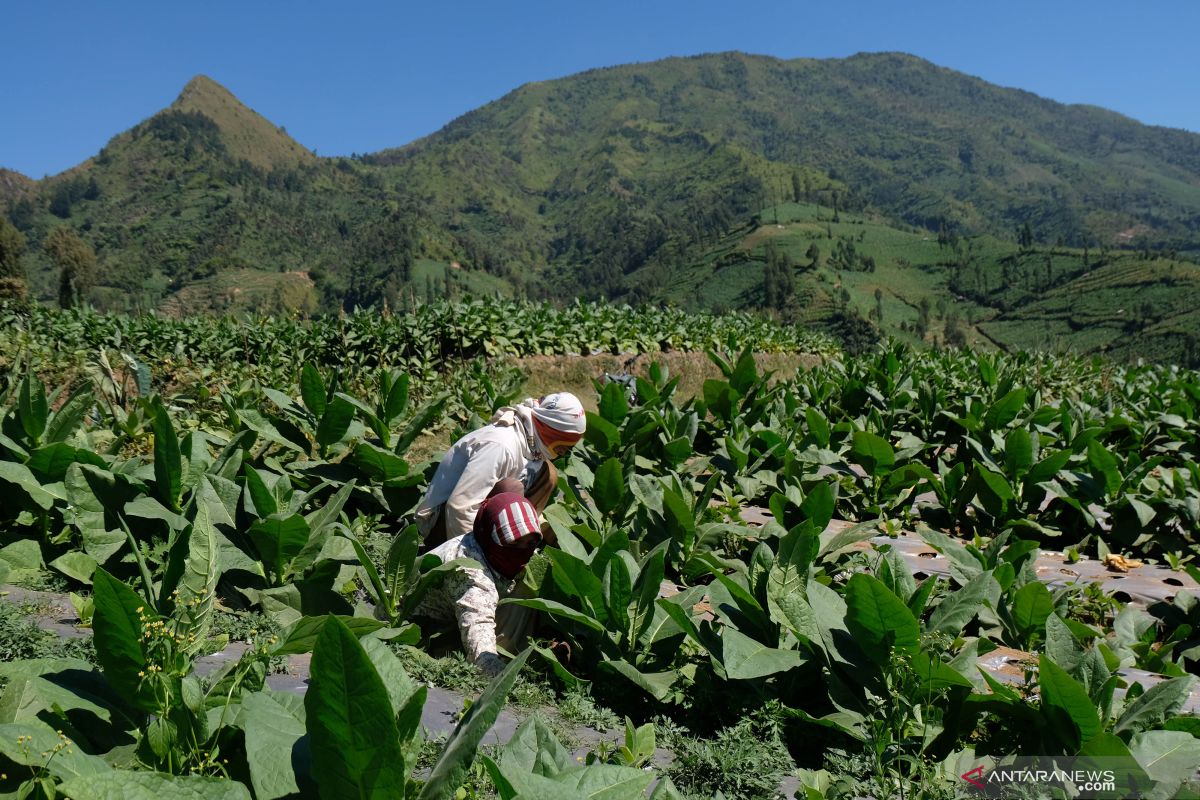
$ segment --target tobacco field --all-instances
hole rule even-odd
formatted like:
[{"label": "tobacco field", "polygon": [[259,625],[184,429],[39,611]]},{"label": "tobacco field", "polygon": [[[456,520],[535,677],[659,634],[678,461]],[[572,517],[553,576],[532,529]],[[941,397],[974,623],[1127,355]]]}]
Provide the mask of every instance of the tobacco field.
[{"label": "tobacco field", "polygon": [[[7,658],[0,667],[0,796],[47,798],[578,798],[772,797],[787,776],[801,797],[957,797],[970,788],[958,777],[978,763],[1025,755],[1110,758],[1124,764],[1114,796],[1195,797],[1200,719],[1184,710],[1200,671],[1200,602],[1186,589],[1157,604],[1128,603],[1085,584],[1050,589],[1033,569],[1043,548],[1090,560],[1119,553],[1200,579],[1200,374],[1166,365],[1123,366],[1050,355],[916,350],[898,343],[850,357],[825,338],[744,315],[711,317],[578,304],[567,308],[474,302],[428,304],[407,317],[360,314],[308,323],[282,318],[177,320],[0,307],[0,583],[72,593],[95,653]],[[559,495],[545,513],[558,539],[528,566],[517,602],[541,612],[545,632],[470,703],[448,740],[425,742],[420,723],[427,689],[405,666],[429,637],[409,616],[425,592],[455,566],[422,556],[411,515],[437,463],[413,457],[414,442],[435,432],[447,443],[525,394],[515,356],[656,352],[704,351],[722,374],[689,398],[657,363],[631,381],[596,382],[585,441],[559,463]],[[532,679],[560,696],[583,693],[627,720],[623,737],[579,761],[536,714],[503,746],[480,747],[515,684]],[[922,575],[878,537],[911,530],[951,563],[950,576]],[[303,697],[271,690],[266,679],[282,656],[311,653],[311,682]],[[812,352],[821,364],[789,375],[760,373],[753,352]],[[1002,682],[976,664],[999,647],[1029,654],[1018,680]],[[193,667],[235,638],[249,642],[240,658],[201,678]],[[241,615],[260,626],[234,637],[222,620]],[[1127,668],[1163,675],[1152,687],[1125,680]],[[671,745],[675,765],[651,762],[656,743]]]}]

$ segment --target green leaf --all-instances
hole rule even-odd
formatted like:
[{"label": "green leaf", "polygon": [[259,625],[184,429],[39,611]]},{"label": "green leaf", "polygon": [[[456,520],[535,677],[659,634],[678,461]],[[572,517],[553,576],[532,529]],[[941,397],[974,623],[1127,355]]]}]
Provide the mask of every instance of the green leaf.
[{"label": "green leaf", "polygon": [[266,482],[259,471],[250,464],[246,464],[244,469],[246,494],[252,507],[250,511],[258,517],[266,517],[278,513],[279,509],[277,499],[268,487]]},{"label": "green leaf", "polygon": [[300,553],[310,536],[310,530],[307,522],[300,514],[293,514],[282,518],[276,515],[257,521],[251,525],[248,534],[264,563],[278,575],[282,575],[289,563]]},{"label": "green leaf", "polygon": [[890,443],[877,435],[866,431],[856,431],[853,436],[852,444],[850,452],[857,463],[862,466],[872,475],[880,475],[895,463],[895,453]]},{"label": "green leaf", "polygon": [[724,626],[721,633],[722,649],[722,664],[729,679],[744,680],[766,677],[778,673],[785,672],[804,663],[806,658],[798,651],[769,647],[749,637],[732,627]]},{"label": "green leaf", "polygon": [[245,753],[255,797],[259,800],[273,800],[299,792],[300,788],[293,766],[293,750],[306,732],[303,698],[294,695],[260,690],[243,696],[241,717],[245,731]]},{"label": "green leaf", "polygon": [[1098,441],[1094,439],[1088,443],[1087,449],[1089,466],[1094,476],[1104,485],[1106,494],[1110,496],[1115,495],[1120,488],[1122,481],[1117,460],[1113,454]]},{"label": "green leaf", "polygon": [[1191,779],[1200,760],[1200,740],[1183,731],[1144,731],[1134,736],[1129,744],[1129,749],[1140,766],[1155,783],[1153,793],[1147,796],[1155,798],[1172,798],[1183,783]]},{"label": "green leaf", "polygon": [[812,436],[818,447],[825,448],[829,446],[831,435],[831,429],[827,420],[819,411],[814,408],[810,407],[805,410],[805,417],[809,433]]},{"label": "green leaf", "polygon": [[[44,722],[35,720],[23,722],[0,725],[0,754],[17,764],[36,769],[48,766],[48,772],[59,780],[84,779],[108,773],[112,769],[102,758],[84,753],[78,745],[73,743],[70,752],[61,749],[52,760],[42,756],[44,752],[52,751],[61,741],[56,731]],[[17,738],[28,735],[32,739],[24,746],[17,744]]]},{"label": "green leaf", "polygon": [[85,584],[91,584],[92,576],[97,566],[97,561],[85,553],[77,551],[69,551],[50,562],[50,566],[67,576]]},{"label": "green leaf", "polygon": [[1018,479],[1029,471],[1033,464],[1033,443],[1029,431],[1024,428],[1014,428],[1006,435],[1004,453],[1005,465],[1010,475]]},{"label": "green leaf", "polygon": [[28,722],[34,723],[44,714],[57,716],[68,712],[83,711],[88,712],[105,721],[111,721],[112,713],[109,709],[94,702],[86,696],[88,692],[76,689],[67,679],[62,686],[63,677],[55,673],[82,669],[82,674],[95,677],[94,670],[88,665],[62,665],[60,669],[49,665],[43,670],[31,669],[27,671],[41,674],[28,674],[11,677],[0,698],[0,723]]},{"label": "green leaf", "polygon": [[879,580],[869,575],[857,573],[847,583],[845,596],[847,607],[846,624],[863,651],[876,663],[882,665],[888,663],[892,649],[909,654],[919,651],[919,624],[906,605]]},{"label": "green leaf", "polygon": [[[307,616],[298,620],[280,637],[281,641],[272,649],[271,654],[278,656],[299,654],[312,652],[320,634],[333,615]],[[362,617],[337,617],[340,623],[359,638],[385,626],[382,622],[374,619]]]},{"label": "green leaf", "polygon": [[800,508],[806,519],[812,523],[813,530],[818,534],[824,531],[833,517],[836,501],[829,483],[821,482],[814,486],[801,503]]},{"label": "green leaf", "polygon": [[505,598],[500,601],[500,605],[513,604],[533,609],[574,622],[597,633],[603,634],[607,630],[602,622],[588,614],[574,609],[559,602],[540,598]]},{"label": "green leaf", "polygon": [[584,437],[586,442],[592,445],[601,454],[610,453],[620,444],[620,433],[618,429],[604,418],[592,412],[586,412],[586,427]]},{"label": "green leaf", "polygon": [[1027,393],[1023,387],[1011,391],[996,401],[985,414],[983,421],[985,427],[990,430],[996,430],[1006,426],[1015,420],[1025,404]]},{"label": "green leaf", "polygon": [[754,385],[758,380],[758,372],[751,348],[747,347],[741,353],[732,373],[729,378],[729,385],[740,395],[745,395]]},{"label": "green leaf", "polygon": [[976,576],[964,586],[944,597],[933,611],[929,621],[929,627],[931,631],[946,633],[955,638],[959,636],[965,626],[983,610],[995,608],[999,601],[1001,590],[992,573],[988,571]]},{"label": "green leaf", "polygon": [[327,405],[325,412],[320,418],[315,435],[316,444],[323,450],[329,446],[338,442],[343,438],[349,429],[355,414],[354,406],[341,397],[335,397],[333,401]]},{"label": "green leaf", "polygon": [[102,568],[97,568],[93,577],[93,597],[95,606],[93,618],[94,642],[98,661],[108,681],[127,703],[145,710],[155,709],[153,701],[140,687],[141,679],[138,674],[145,669],[146,660],[142,645],[144,628],[139,615],[152,620],[156,617],[146,602],[124,583],[113,577]]},{"label": "green leaf", "polygon": [[154,472],[156,489],[160,500],[172,511],[179,512],[179,501],[182,490],[183,467],[179,444],[175,429],[166,408],[160,404],[155,408],[152,424],[154,435]]},{"label": "green leaf", "polygon": [[327,388],[316,367],[310,362],[303,365],[300,380],[301,395],[305,406],[315,419],[320,419],[325,415],[327,402]]},{"label": "green leaf", "polygon": [[1046,482],[1056,477],[1070,460],[1073,454],[1071,450],[1062,450],[1046,457],[1033,466],[1025,478],[1024,484],[1027,491],[1038,484]]},{"label": "green leaf", "polygon": [[599,414],[606,421],[619,428],[628,414],[628,403],[624,386],[616,382],[610,382],[605,386],[599,402]]},{"label": "green leaf", "polygon": [[104,458],[91,450],[83,448],[77,448],[62,442],[54,442],[38,448],[30,454],[26,466],[40,478],[46,482],[63,481],[70,466],[74,463],[86,463],[103,469],[109,466]]},{"label": "green leaf", "polygon": [[660,702],[665,702],[670,699],[675,682],[679,679],[679,672],[672,670],[663,672],[649,673],[641,671],[624,660],[605,660],[600,663],[601,668],[622,676]]},{"label": "green leaf", "polygon": [[47,400],[43,386],[37,378],[31,375],[27,375],[20,385],[18,391],[17,415],[22,428],[30,440],[35,446],[42,443],[42,437],[45,432],[49,412]]},{"label": "green leaf", "polygon": [[603,583],[604,600],[609,616],[609,625],[623,636],[630,630],[629,607],[632,597],[632,583],[628,567],[622,557],[610,558],[604,568]]},{"label": "green leaf", "polygon": [[440,393],[426,401],[410,420],[393,447],[393,452],[402,456],[419,436],[434,428],[450,398],[449,393]]},{"label": "green leaf", "polygon": [[385,798],[404,797],[407,780],[396,721],[386,688],[357,638],[338,618],[330,616],[318,636],[311,663],[311,681],[304,701],[314,775],[321,797],[327,800],[346,798]]},{"label": "green leaf", "polygon": [[409,396],[410,375],[402,372],[393,383],[383,403],[383,422],[390,427],[396,423],[407,407]]},{"label": "green leaf", "polygon": [[1188,698],[1196,680],[1195,676],[1188,675],[1164,681],[1152,687],[1126,707],[1113,729],[1116,734],[1135,733],[1152,728],[1161,727],[1165,721],[1179,711]]},{"label": "green leaf", "polygon": [[370,480],[380,483],[402,477],[408,473],[409,465],[404,459],[396,455],[391,451],[377,446],[368,442],[360,441],[355,446],[349,458],[350,462],[367,475]]},{"label": "green leaf", "polygon": [[624,498],[626,489],[622,464],[616,457],[610,457],[600,465],[595,474],[595,480],[592,491],[593,497],[597,507],[603,514],[608,514],[617,509]]},{"label": "green leaf", "polygon": [[1039,657],[1038,683],[1042,700],[1041,712],[1061,742],[1073,753],[1078,750],[1081,744],[1102,732],[1102,726],[1096,709],[1083,686],[1046,656]]},{"label": "green leaf", "polygon": [[207,478],[202,478],[196,494],[194,519],[188,538],[187,556],[178,586],[177,608],[185,610],[182,615],[176,615],[178,633],[190,638],[190,643],[184,646],[184,651],[193,656],[205,645],[209,629],[212,623],[212,611],[215,603],[216,587],[220,577],[220,549],[214,521],[214,515],[224,515],[224,508]]},{"label": "green leaf", "polygon": [[251,795],[243,784],[226,778],[214,778],[191,775],[187,776],[176,776],[163,773],[125,770],[113,770],[103,774],[75,778],[65,782],[58,787],[60,794],[73,800],[170,800],[251,800]]},{"label": "green leaf", "polygon": [[[30,470],[25,465],[7,461],[0,461],[0,480],[16,486],[23,491],[32,502],[44,510],[48,510],[54,506],[55,496],[46,491]],[[12,500],[6,498],[6,504]]]},{"label": "green leaf", "polygon": [[529,650],[525,650],[512,661],[493,681],[462,717],[432,769],[428,780],[422,788],[417,800],[438,800],[449,796],[462,782],[475,757],[479,745],[487,731],[491,728],[503,708],[506,698],[529,654]]},{"label": "green leaf", "polygon": [[45,443],[63,442],[75,433],[95,404],[95,399],[90,388],[85,387],[77,390],[51,418],[46,429]]},{"label": "green leaf", "polygon": [[1045,585],[1037,581],[1031,581],[1016,592],[1012,602],[1012,610],[1013,618],[1022,637],[1027,643],[1031,634],[1044,632],[1047,617],[1054,611],[1054,599]]}]

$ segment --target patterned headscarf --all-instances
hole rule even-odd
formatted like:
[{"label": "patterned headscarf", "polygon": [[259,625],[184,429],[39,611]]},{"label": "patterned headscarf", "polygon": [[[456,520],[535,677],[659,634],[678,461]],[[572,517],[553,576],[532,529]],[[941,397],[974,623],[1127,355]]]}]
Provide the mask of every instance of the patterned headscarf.
[{"label": "patterned headscarf", "polygon": [[553,461],[556,446],[565,445],[567,449],[579,441],[586,429],[586,418],[582,404],[576,396],[568,392],[560,392],[547,395],[535,404],[531,413],[539,450],[543,458]]},{"label": "patterned headscarf", "polygon": [[477,513],[472,532],[491,566],[498,572],[508,578],[515,578],[534,554],[536,548],[517,546],[527,537],[541,537],[537,511],[521,493],[505,492],[487,498]]}]

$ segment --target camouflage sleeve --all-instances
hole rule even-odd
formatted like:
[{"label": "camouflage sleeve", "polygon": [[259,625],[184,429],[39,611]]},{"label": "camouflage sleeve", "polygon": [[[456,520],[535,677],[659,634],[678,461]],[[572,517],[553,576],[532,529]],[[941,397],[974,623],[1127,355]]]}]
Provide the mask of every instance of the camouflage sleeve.
[{"label": "camouflage sleeve", "polygon": [[479,569],[462,569],[454,576],[460,582],[455,587],[457,619],[463,646],[469,660],[477,665],[490,677],[498,673],[504,664],[497,651],[495,620],[499,599],[498,589],[493,581]]}]

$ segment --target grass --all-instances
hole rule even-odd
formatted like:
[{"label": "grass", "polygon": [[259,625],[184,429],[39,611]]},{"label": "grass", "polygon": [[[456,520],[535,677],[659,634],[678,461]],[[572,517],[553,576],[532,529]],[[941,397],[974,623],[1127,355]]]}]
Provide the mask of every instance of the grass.
[{"label": "grass", "polygon": [[18,605],[0,600],[0,662],[38,658],[78,658],[95,663],[95,652],[91,637],[63,638],[52,632],[40,629],[34,619],[45,610],[30,604]]}]

